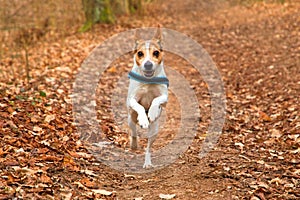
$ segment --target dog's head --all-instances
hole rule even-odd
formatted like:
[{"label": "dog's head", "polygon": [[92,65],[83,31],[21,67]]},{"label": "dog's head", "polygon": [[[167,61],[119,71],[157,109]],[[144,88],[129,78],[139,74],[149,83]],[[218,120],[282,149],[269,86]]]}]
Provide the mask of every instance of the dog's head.
[{"label": "dog's head", "polygon": [[146,78],[150,78],[156,75],[157,70],[161,65],[163,61],[163,52],[161,44],[161,30],[159,26],[158,28],[155,35],[154,36],[151,40],[143,40],[138,36],[137,31],[135,37],[136,45],[134,53],[134,59],[140,71],[141,75],[145,76]]}]

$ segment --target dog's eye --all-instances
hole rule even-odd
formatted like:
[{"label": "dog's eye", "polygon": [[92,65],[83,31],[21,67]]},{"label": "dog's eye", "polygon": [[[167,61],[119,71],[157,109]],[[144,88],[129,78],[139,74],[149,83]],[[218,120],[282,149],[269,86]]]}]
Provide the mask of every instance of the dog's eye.
[{"label": "dog's eye", "polygon": [[144,55],[145,54],[141,51],[138,51],[137,55],[139,56],[137,57],[143,57]]},{"label": "dog's eye", "polygon": [[156,50],[156,51],[153,52],[153,56],[156,57],[158,57],[160,53],[160,52]]}]

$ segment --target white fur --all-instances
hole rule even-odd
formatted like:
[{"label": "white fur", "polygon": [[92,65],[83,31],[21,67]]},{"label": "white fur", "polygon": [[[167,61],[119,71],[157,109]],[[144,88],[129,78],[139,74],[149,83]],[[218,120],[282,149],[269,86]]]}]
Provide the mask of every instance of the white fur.
[{"label": "white fur", "polygon": [[[159,86],[159,90],[162,95],[154,98],[152,102],[148,112],[148,116],[146,115],[145,108],[136,101],[135,96],[139,90],[143,89],[147,84],[143,83],[130,79],[127,100],[127,107],[136,111],[138,115],[137,119],[140,126],[145,129],[149,129],[148,130],[147,138],[148,136],[148,142],[145,154],[145,162],[142,168],[147,168],[152,166],[151,157],[151,147],[155,139],[158,132],[158,128],[159,126],[157,118],[160,116],[161,110],[161,104],[168,102],[168,91],[167,86],[163,84]],[[156,64],[150,60],[149,50],[143,62],[141,67],[138,67],[134,57],[134,65],[132,71],[142,75],[141,70],[143,66],[148,60],[153,63],[155,71],[154,76],[166,76],[163,66],[163,62],[160,64]],[[137,146],[137,136],[135,124],[132,120],[130,114],[128,116],[128,123],[131,130],[131,148],[136,150]],[[146,42],[145,44],[148,49],[150,44]]]}]

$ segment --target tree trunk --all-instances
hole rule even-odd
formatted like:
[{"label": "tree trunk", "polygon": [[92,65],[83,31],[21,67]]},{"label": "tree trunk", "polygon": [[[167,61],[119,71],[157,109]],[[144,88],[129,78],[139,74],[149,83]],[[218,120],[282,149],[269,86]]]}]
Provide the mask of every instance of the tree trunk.
[{"label": "tree trunk", "polygon": [[82,0],[83,9],[85,14],[85,20],[86,18],[84,25],[80,28],[79,32],[84,32],[88,30],[96,23],[100,22],[109,23],[113,23],[115,19],[114,15],[111,8],[110,1],[108,0]]},{"label": "tree trunk", "polygon": [[82,0],[83,9],[84,11],[86,20],[84,24],[80,29],[79,32],[84,32],[88,30],[96,23],[100,22],[109,23],[113,23],[115,20],[115,15],[128,14],[133,13],[137,11],[142,10],[144,0]]}]

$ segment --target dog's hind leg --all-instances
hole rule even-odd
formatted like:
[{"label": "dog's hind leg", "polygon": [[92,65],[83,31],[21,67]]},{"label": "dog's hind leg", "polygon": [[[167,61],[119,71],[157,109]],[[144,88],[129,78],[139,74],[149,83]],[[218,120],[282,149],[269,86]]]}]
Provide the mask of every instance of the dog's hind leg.
[{"label": "dog's hind leg", "polygon": [[143,168],[147,168],[152,167],[151,156],[151,149],[152,145],[156,138],[158,131],[158,120],[154,121],[154,122],[150,124],[148,134],[148,141],[146,150],[145,155],[145,161],[143,167]]},{"label": "dog's hind leg", "polygon": [[130,138],[130,148],[134,150],[137,149],[137,138],[136,125],[132,120],[130,114],[128,117],[128,124],[131,132],[130,135],[131,133]]}]

